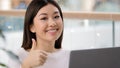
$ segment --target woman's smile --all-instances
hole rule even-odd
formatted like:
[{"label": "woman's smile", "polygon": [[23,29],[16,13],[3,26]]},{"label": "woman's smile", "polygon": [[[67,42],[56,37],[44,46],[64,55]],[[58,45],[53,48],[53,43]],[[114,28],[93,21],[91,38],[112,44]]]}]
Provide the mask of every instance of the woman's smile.
[{"label": "woman's smile", "polygon": [[60,29],[56,28],[52,28],[54,29],[50,29],[46,30],[46,32],[52,35],[55,35],[58,31]]}]

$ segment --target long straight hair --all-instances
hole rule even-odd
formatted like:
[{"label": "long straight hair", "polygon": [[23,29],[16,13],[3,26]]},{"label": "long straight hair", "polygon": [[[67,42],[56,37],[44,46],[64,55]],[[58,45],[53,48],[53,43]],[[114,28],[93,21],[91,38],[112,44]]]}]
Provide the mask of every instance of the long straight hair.
[{"label": "long straight hair", "polygon": [[[62,11],[60,7],[56,1],[52,0],[32,0],[28,7],[26,11],[24,23],[23,39],[22,46],[25,50],[30,49],[31,49],[32,45],[32,39],[33,37],[36,41],[36,34],[31,32],[30,30],[30,26],[33,24],[33,20],[36,15],[40,9],[48,4],[52,4],[53,5],[57,8],[58,8],[59,12],[60,12],[60,16],[61,16],[63,22],[63,16]],[[62,44],[63,32],[62,30],[61,36],[55,41],[55,46],[53,46],[57,49],[60,49]]]}]

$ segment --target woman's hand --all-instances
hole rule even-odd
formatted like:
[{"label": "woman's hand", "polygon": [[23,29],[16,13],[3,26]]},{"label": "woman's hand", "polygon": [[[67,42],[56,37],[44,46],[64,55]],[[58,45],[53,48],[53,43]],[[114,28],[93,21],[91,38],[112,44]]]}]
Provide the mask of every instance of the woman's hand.
[{"label": "woman's hand", "polygon": [[27,57],[23,62],[22,64],[22,68],[31,68],[43,65],[45,62],[47,58],[47,53],[44,51],[40,50],[36,50],[37,47],[36,42],[33,38],[32,41],[32,47],[30,51],[28,56]]}]

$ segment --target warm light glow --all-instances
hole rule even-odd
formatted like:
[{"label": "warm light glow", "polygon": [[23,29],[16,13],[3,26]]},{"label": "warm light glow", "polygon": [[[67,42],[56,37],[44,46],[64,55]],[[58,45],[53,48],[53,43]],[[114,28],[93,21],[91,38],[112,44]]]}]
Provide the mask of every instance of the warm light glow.
[{"label": "warm light glow", "polygon": [[3,10],[7,10],[11,9],[11,0],[0,0],[0,7],[1,5],[0,9]]}]

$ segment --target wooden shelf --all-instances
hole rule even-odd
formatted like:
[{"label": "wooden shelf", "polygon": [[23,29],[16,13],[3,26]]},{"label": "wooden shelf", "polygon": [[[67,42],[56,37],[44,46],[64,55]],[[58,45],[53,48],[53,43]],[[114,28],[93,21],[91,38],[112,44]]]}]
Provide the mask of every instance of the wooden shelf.
[{"label": "wooden shelf", "polygon": [[[100,20],[111,20],[120,21],[120,13],[108,12],[83,12],[71,11],[73,12],[67,11],[69,12],[65,11],[63,12],[64,18],[73,19],[87,19]],[[0,15],[3,16],[24,16],[25,14],[25,10],[0,10]]]}]

